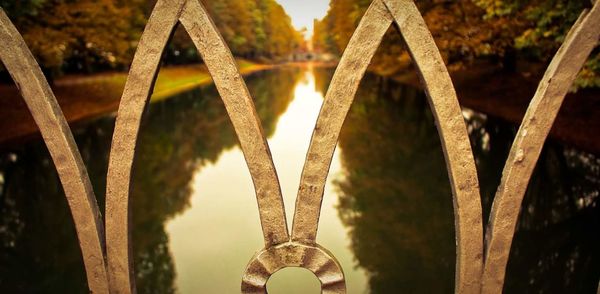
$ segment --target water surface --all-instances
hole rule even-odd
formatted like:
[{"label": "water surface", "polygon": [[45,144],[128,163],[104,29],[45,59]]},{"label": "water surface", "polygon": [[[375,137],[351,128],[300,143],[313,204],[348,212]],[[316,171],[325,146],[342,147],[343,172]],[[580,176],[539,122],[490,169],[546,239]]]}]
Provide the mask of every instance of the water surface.
[{"label": "water surface", "polygon": [[[375,76],[366,76],[342,131],[326,188],[317,241],[339,258],[347,277],[349,293],[449,293],[453,292],[455,251],[451,193],[440,142],[429,107],[422,91]],[[227,115],[214,87],[206,86],[151,105],[143,122],[134,169],[132,194],[134,255],[138,293],[238,293],[242,274],[248,261],[263,246],[257,207],[251,179]],[[545,147],[526,196],[509,262],[505,292],[510,293],[595,293],[600,275],[600,157],[550,140]],[[35,140],[18,147],[4,147],[0,153],[0,290],[7,293],[87,293],[84,270],[72,222],[57,175],[43,142]],[[246,78],[269,142],[280,179],[290,226],[301,171],[312,130],[332,73],[331,69],[295,67],[262,72]],[[516,126],[472,110],[463,109],[477,163],[486,220],[505,160],[516,131]],[[110,115],[74,129],[75,135],[101,205],[104,201],[105,178],[114,118]],[[318,293],[318,281],[302,269],[280,272],[269,285],[270,293]]]}]

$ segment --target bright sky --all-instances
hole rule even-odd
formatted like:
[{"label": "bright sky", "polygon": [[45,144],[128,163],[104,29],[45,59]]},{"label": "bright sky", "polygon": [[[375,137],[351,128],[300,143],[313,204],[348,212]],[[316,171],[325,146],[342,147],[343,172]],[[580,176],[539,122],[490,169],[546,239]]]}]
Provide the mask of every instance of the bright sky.
[{"label": "bright sky", "polygon": [[329,7],[329,0],[277,0],[284,8],[292,20],[294,26],[298,29],[305,27],[308,29],[308,34],[312,35],[314,19],[320,19],[325,16]]}]

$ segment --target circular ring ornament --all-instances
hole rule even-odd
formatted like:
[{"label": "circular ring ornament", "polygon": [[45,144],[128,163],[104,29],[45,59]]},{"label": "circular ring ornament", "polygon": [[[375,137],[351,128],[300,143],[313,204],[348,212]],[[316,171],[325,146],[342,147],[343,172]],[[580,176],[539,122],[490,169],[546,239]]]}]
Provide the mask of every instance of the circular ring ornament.
[{"label": "circular ring ornament", "polygon": [[242,280],[241,291],[245,294],[267,294],[266,284],[269,278],[276,272],[284,268],[291,267],[299,267],[304,268],[312,272],[319,280],[321,284],[321,293],[326,294],[337,294],[346,293],[345,277],[341,266],[329,251],[317,244],[313,245],[308,245],[295,242],[288,242],[264,249],[257,253],[249,263]]}]

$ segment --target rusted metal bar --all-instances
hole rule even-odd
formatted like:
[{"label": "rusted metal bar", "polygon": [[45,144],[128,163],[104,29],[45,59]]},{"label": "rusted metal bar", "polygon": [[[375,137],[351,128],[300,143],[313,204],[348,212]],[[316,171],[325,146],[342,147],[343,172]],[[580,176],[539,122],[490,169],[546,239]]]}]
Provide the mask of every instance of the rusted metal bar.
[{"label": "rusted metal bar", "polygon": [[454,197],[457,249],[456,293],[475,293],[479,291],[481,274],[483,263],[483,234],[479,188],[475,164],[463,116],[449,75],[432,37],[420,13],[412,0],[375,0],[365,14],[346,49],[333,78],[313,134],[301,180],[292,231],[292,240],[309,243],[315,240],[324,188],[331,160],[343,122],[352,103],[361,79],[380,42],[391,23],[395,21],[409,48],[411,55],[417,66],[422,80],[426,87],[432,111],[436,119],[442,142]]},{"label": "rusted metal bar", "polygon": [[483,229],[481,200],[476,166],[464,118],[449,74],[434,40],[414,2],[410,0],[385,0],[384,2],[393,15],[407,45],[411,56],[417,67],[422,82],[425,86],[426,92],[435,118],[443,148],[452,189],[454,209],[456,242],[456,252],[455,293],[479,293],[483,263]]},{"label": "rusted metal bar", "polygon": [[332,79],[314,129],[303,169],[297,197],[292,229],[292,240],[308,244],[315,243],[324,189],[332,158],[343,123],[356,94],[360,82],[385,33],[393,23],[393,18],[380,0],[375,0],[366,12],[353,35],[343,55]]},{"label": "rusted metal bar", "polygon": [[189,0],[181,17],[181,22],[186,29],[201,55],[212,77],[235,129],[253,181],[257,199],[264,240],[267,247],[289,241],[289,237],[282,195],[278,178],[267,142],[252,98],[238,69],[234,58],[206,11],[197,0]]},{"label": "rusted metal bar", "polygon": [[262,128],[252,100],[231,53],[204,9],[198,0],[187,0],[169,1],[158,1],[145,30],[136,53],[120,105],[113,139],[107,183],[107,235],[109,270],[114,293],[135,293],[135,285],[129,236],[130,228],[129,220],[130,208],[130,183],[136,143],[143,111],[148,102],[163,51],[176,24],[180,20],[188,32],[207,65],[232,121],[248,164],[255,187],[266,246],[280,244],[289,240],[282,197],[276,172]]},{"label": "rusted metal bar", "polygon": [[494,200],[489,224],[486,233],[486,258],[483,276],[482,293],[502,293],[504,283],[506,267],[524,194],[546,139],[567,93],[585,62],[600,38],[600,4],[596,3],[589,12],[584,12],[569,33],[565,41],[553,59],[540,83],[536,93],[531,102],[515,139],[503,172],[502,179]]},{"label": "rusted metal bar", "polygon": [[35,121],[38,126],[55,165],[71,211],[81,249],[90,291],[94,293],[109,293],[104,250],[104,241],[102,220],[94,193],[84,164],[66,120],[54,95],[38,64],[25,43],[22,37],[0,7],[0,59],[12,77],[20,91]]},{"label": "rusted metal bar", "polygon": [[126,83],[119,107],[113,137],[108,168],[106,198],[106,236],[108,267],[111,285],[111,293],[120,294],[126,294],[135,293],[135,282],[131,250],[132,246],[130,238],[130,197],[131,173],[142,115],[154,85],[163,51],[177,22],[186,0],[173,0],[171,1],[158,1],[149,19],[138,46]]}]

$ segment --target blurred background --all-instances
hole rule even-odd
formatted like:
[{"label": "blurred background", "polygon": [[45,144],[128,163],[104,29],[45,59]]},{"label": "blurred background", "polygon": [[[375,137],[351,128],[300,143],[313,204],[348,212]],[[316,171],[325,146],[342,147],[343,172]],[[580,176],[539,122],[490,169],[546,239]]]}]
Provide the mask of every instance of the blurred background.
[{"label": "blurred background", "polygon": [[[365,76],[341,134],[327,182],[317,241],[336,255],[345,270],[349,293],[452,293],[454,288],[455,244],[452,196],[438,132],[424,92],[398,29],[391,26]],[[166,48],[152,98],[143,121],[134,164],[132,199],[133,240],[138,293],[238,293],[246,264],[263,243],[253,185],[226,110],[197,51],[183,28],[178,26]],[[580,13],[591,6],[591,1],[569,0],[426,0],[417,3],[449,69],[460,100],[478,168],[485,224],[513,138],[544,71]],[[249,88],[268,139],[281,182],[289,225],[310,137],[335,67],[371,0],[201,0],[234,55]],[[596,293],[600,276],[600,48],[595,49],[574,83],[546,143],[525,196],[507,270],[505,293]],[[103,212],[107,165],[116,111],[139,39],[156,0],[0,0],[0,6],[19,30],[43,70],[74,133]],[[0,64],[0,293],[88,293],[81,254],[67,203],[53,164],[37,128],[10,75]],[[319,293],[318,279],[303,269],[285,269],[275,274],[268,284],[270,293]]]}]

